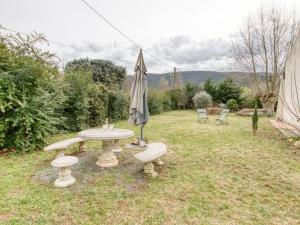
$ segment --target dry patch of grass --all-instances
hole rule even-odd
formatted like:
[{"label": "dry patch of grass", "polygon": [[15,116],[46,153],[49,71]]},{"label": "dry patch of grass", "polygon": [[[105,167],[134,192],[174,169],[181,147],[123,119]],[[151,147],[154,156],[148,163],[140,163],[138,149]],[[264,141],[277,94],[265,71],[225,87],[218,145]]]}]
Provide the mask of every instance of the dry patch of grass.
[{"label": "dry patch of grass", "polygon": [[[12,153],[0,156],[1,177],[0,182],[0,224],[166,224],[300,224],[300,151],[289,145],[279,132],[270,127],[269,118],[260,118],[257,136],[251,135],[251,118],[229,115],[229,125],[219,126],[214,123],[216,117],[212,116],[209,123],[198,123],[196,114],[192,111],[175,111],[152,117],[145,129],[145,135],[151,141],[164,141],[168,146],[168,153],[164,156],[165,166],[156,168],[161,175],[155,179],[145,177],[142,171],[143,165],[132,157],[137,150],[126,149],[118,155],[120,166],[103,171],[94,164],[101,148],[100,142],[94,141],[88,142],[87,152],[78,153],[76,147],[71,147],[67,154],[74,154],[80,159],[80,163],[74,167],[74,175],[77,179],[77,183],[68,189],[58,189],[53,186],[57,171],[50,167],[51,160],[55,157],[55,153],[36,152],[24,155]],[[49,139],[50,143],[77,135],[75,134],[54,136]],[[119,127],[134,129],[138,134],[138,128],[128,125],[125,120],[115,125]],[[123,145],[131,140],[123,140]]]}]

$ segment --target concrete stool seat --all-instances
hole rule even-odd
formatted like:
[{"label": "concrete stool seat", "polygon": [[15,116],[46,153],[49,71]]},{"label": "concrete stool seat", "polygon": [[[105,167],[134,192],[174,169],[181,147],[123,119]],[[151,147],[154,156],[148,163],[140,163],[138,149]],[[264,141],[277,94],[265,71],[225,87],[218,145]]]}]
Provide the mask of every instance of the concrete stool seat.
[{"label": "concrete stool seat", "polygon": [[141,161],[145,163],[144,168],[144,172],[149,175],[153,177],[157,176],[157,172],[154,171],[154,167],[153,163],[155,163],[159,165],[163,165],[163,162],[159,158],[165,154],[167,150],[167,146],[163,143],[149,143],[151,144],[147,144],[147,147],[145,151],[135,154],[134,157]]},{"label": "concrete stool seat", "polygon": [[51,165],[54,167],[59,168],[59,177],[55,180],[54,185],[57,187],[67,187],[75,183],[75,178],[71,175],[71,171],[70,166],[74,165],[74,164],[78,163],[78,158],[77,158],[73,156],[64,156],[57,158],[51,162]]}]

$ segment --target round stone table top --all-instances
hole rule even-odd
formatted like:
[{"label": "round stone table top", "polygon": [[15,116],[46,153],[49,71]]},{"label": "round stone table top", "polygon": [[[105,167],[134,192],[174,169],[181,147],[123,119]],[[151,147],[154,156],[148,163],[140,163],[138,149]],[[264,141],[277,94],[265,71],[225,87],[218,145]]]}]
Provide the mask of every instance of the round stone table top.
[{"label": "round stone table top", "polygon": [[77,158],[73,156],[63,156],[58,158],[57,158],[51,162],[51,164],[53,167],[57,167],[59,168],[71,166],[77,163],[78,163],[78,158]]},{"label": "round stone table top", "polygon": [[120,129],[116,128],[110,129],[97,128],[95,129],[90,129],[82,131],[78,134],[78,137],[86,139],[90,139],[107,140],[115,140],[127,138],[134,136],[134,132],[130,130],[124,129]]}]

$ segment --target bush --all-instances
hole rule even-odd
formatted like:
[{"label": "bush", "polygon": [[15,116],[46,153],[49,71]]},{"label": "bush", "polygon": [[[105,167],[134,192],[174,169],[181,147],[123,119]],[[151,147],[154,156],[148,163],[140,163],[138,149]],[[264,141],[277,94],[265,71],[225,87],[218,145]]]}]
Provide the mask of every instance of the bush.
[{"label": "bush", "polygon": [[160,95],[161,94],[156,91],[150,91],[148,95],[148,103],[149,113],[152,115],[157,114],[161,114],[159,113],[163,112],[163,103],[162,99]]},{"label": "bush", "polygon": [[108,117],[114,122],[119,120],[126,119],[128,118],[129,108],[129,103],[130,105],[129,99],[129,95],[128,95],[123,92],[119,90],[112,90],[108,92]]},{"label": "bush", "polygon": [[231,99],[227,101],[227,108],[234,112],[235,111],[238,109],[238,105],[236,100],[235,99]]},{"label": "bush", "polygon": [[105,121],[108,115],[108,93],[105,86],[100,84],[90,84],[88,88],[88,107],[89,115],[88,122],[89,126],[93,127],[102,125]]},{"label": "bush", "polygon": [[173,88],[175,89],[171,89],[170,94],[171,103],[172,109],[180,109],[181,107],[185,107],[187,100],[184,89],[180,88]]},{"label": "bush", "polygon": [[65,80],[69,87],[66,89],[67,103],[66,101],[65,113],[67,120],[66,125],[67,123],[68,130],[73,131],[79,131],[88,127],[88,122],[90,114],[89,111],[89,103],[88,94],[89,86],[92,82],[92,78],[91,74],[83,71],[78,71],[74,72],[70,72],[65,75]]},{"label": "bush", "polygon": [[159,114],[163,112],[171,110],[171,104],[170,95],[169,91],[164,91],[150,90],[148,94],[148,105],[150,115]]},{"label": "bush", "polygon": [[162,92],[160,95],[161,100],[163,105],[163,110],[164,112],[169,111],[172,109],[172,105],[170,97],[170,92],[168,91],[164,91],[166,92]]},{"label": "bush", "polygon": [[[65,98],[63,92],[64,86],[61,80],[57,69],[51,62],[51,56],[46,53],[34,50],[35,54],[32,53],[32,45],[34,42],[32,37],[28,37],[26,44],[23,39],[18,39],[18,44],[14,43],[9,43],[12,45],[7,45],[4,40],[0,38],[0,131],[0,147],[6,149],[14,149],[18,151],[27,151],[42,148],[45,142],[45,138],[51,134],[56,132],[59,127],[63,126],[64,120],[62,114]],[[23,44],[31,48],[28,49],[21,48]],[[34,37],[36,41],[39,38]]]},{"label": "bush", "polygon": [[200,92],[196,94],[193,98],[194,103],[197,109],[206,108],[212,104],[212,97],[207,93],[203,91],[204,92]]}]

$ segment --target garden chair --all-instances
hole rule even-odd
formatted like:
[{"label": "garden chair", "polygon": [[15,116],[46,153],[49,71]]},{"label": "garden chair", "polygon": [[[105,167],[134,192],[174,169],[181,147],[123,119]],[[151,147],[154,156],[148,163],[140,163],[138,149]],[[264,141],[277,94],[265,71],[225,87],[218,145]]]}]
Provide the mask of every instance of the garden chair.
[{"label": "garden chair", "polygon": [[205,121],[203,122],[207,122],[208,121],[207,112],[206,114],[206,109],[197,109],[198,118],[198,122]]},{"label": "garden chair", "polygon": [[217,124],[224,125],[224,124],[228,124],[227,119],[227,117],[229,113],[229,109],[223,109],[221,112],[221,113],[218,119],[216,119]]}]

